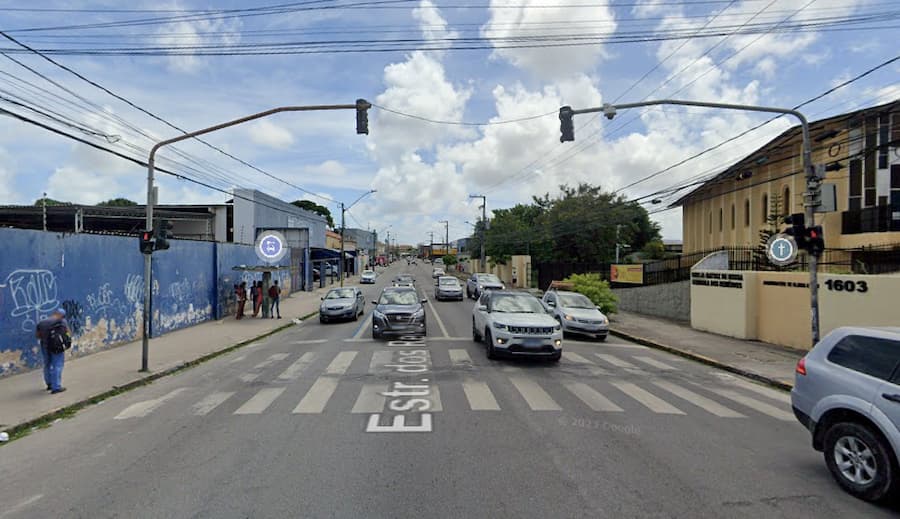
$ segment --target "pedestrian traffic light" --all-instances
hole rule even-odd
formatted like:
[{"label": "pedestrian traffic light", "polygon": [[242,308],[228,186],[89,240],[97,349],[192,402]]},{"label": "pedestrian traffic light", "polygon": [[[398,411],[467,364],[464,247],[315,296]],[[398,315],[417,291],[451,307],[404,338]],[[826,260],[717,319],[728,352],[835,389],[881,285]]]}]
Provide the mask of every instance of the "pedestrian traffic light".
[{"label": "pedestrian traffic light", "polygon": [[155,238],[152,230],[145,230],[141,232],[140,239],[140,249],[141,253],[146,254],[151,254],[154,249],[155,242]]},{"label": "pedestrian traffic light", "polygon": [[369,135],[368,124],[368,116],[367,111],[372,105],[363,99],[358,99],[356,102],[356,133]]},{"label": "pedestrian traffic light", "polygon": [[574,112],[570,106],[564,106],[559,109],[560,129],[561,133],[560,142],[574,142],[574,129],[573,118]]},{"label": "pedestrian traffic light", "polygon": [[806,249],[809,254],[816,257],[820,257],[824,251],[825,248],[823,228],[817,224],[806,229],[805,242]]},{"label": "pedestrian traffic light", "polygon": [[794,213],[784,218],[783,222],[791,226],[787,228],[784,232],[793,237],[799,249],[805,249],[806,230],[805,227],[805,215],[802,213]]},{"label": "pedestrian traffic light", "polygon": [[174,226],[167,220],[159,220],[156,229],[155,243],[154,250],[166,250],[170,248],[169,240],[175,237],[171,231]]}]

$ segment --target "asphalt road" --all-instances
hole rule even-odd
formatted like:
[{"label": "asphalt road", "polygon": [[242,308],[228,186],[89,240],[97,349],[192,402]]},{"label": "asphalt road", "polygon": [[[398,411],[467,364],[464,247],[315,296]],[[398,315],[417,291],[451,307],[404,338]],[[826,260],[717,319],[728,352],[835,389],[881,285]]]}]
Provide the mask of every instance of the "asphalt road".
[{"label": "asphalt road", "polygon": [[[247,518],[344,517],[386,518],[407,517],[647,517],[702,518],[894,517],[898,511],[861,502],[838,490],[804,429],[791,416],[787,395],[689,361],[614,338],[605,343],[565,340],[565,356],[559,364],[487,360],[482,346],[471,341],[471,301],[428,303],[428,340],[402,344],[370,340],[370,320],[322,325],[313,320],[184,372],[101,403],[0,449],[0,519],[72,517]],[[424,296],[434,298],[429,265],[403,266],[389,268],[376,285],[364,287],[369,304],[389,277],[406,270],[414,272]]]}]

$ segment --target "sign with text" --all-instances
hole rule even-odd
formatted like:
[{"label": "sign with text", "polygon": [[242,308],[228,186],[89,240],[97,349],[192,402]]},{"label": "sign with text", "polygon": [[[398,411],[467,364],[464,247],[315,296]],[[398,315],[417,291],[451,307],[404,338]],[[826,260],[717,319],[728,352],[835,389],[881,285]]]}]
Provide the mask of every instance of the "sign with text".
[{"label": "sign with text", "polygon": [[639,264],[613,264],[611,267],[610,278],[611,282],[624,283],[643,284],[643,265]]}]

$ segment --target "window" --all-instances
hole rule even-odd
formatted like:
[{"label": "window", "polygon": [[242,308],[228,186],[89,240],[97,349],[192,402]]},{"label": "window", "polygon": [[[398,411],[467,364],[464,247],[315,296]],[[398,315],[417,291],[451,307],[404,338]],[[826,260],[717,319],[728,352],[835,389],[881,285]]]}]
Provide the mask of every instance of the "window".
[{"label": "window", "polygon": [[744,209],[744,223],[745,227],[749,227],[751,219],[750,214],[750,201],[748,197],[746,200],[745,198]]},{"label": "window", "polygon": [[721,207],[719,210],[718,216],[719,232],[723,232],[723,210]]},{"label": "window", "polygon": [[767,223],[768,219],[769,206],[768,193],[763,193],[761,201],[761,216],[762,214],[761,223]]},{"label": "window", "polygon": [[833,363],[864,374],[884,380],[889,380],[900,359],[900,342],[882,338],[850,335],[840,340],[829,353],[827,359]]},{"label": "window", "polygon": [[731,207],[731,229],[734,230],[736,226],[736,209],[734,204],[732,204]]},{"label": "window", "polygon": [[783,216],[787,216],[791,214],[791,205],[790,188],[785,185],[783,193]]},{"label": "window", "polygon": [[711,234],[712,232],[712,213],[710,210],[708,213],[708,233]]}]

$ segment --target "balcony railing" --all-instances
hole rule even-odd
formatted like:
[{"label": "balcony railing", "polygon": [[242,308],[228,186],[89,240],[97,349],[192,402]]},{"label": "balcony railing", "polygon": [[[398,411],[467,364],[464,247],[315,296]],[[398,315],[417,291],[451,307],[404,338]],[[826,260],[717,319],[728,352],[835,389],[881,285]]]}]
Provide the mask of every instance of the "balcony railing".
[{"label": "balcony railing", "polygon": [[900,231],[900,208],[895,208],[890,205],[880,205],[859,210],[848,211],[842,212],[842,234],[855,234],[877,232],[883,232]]}]

